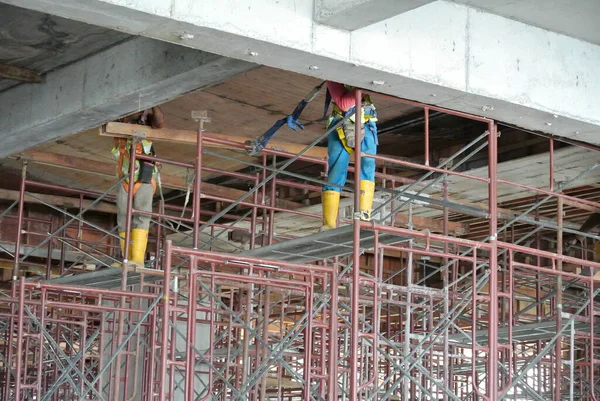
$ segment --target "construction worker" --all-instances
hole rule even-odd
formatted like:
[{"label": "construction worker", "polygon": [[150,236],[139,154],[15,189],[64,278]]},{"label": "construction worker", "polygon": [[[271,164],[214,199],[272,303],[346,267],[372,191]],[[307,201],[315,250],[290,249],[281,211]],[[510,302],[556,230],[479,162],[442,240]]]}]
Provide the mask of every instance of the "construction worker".
[{"label": "construction worker", "polygon": [[[356,89],[336,82],[326,81],[333,105],[333,111],[329,118],[328,128],[337,124],[340,120],[349,115],[352,116],[343,123],[341,127],[329,134],[328,139],[328,158],[329,172],[327,182],[335,185],[325,185],[322,194],[323,224],[320,231],[336,228],[341,188],[346,182],[350,158],[354,151],[356,134],[355,129],[355,101]],[[360,178],[360,212],[362,220],[370,220],[374,193],[375,159],[362,157],[361,161]],[[361,114],[363,128],[362,135],[361,149],[363,153],[375,155],[377,151],[377,112],[369,96],[363,96]]]},{"label": "construction worker", "polygon": [[[589,233],[600,225],[600,214],[595,214],[590,215],[590,216],[582,225],[579,230],[580,232],[585,233]],[[578,242],[583,243],[585,237],[581,235],[568,234],[564,238],[564,242],[567,247],[570,245],[574,245]],[[594,250],[593,261],[600,261],[600,241],[597,241],[594,246]]]},{"label": "construction worker", "polygon": [[[117,174],[119,178],[125,177],[117,192],[117,221],[120,237],[122,238],[120,242],[123,258],[128,260],[134,265],[143,267],[148,239],[148,234],[150,222],[150,216],[137,214],[132,215],[132,228],[130,236],[131,242],[129,255],[125,255],[125,242],[126,218],[129,183],[129,174],[132,139],[114,138],[115,144],[111,152],[118,159]],[[143,160],[137,159],[134,173],[133,202],[133,208],[137,210],[151,212],[152,208],[153,195],[156,189],[156,179],[157,169],[155,163]],[[120,118],[119,122],[149,126],[153,128],[162,128],[164,124],[164,116],[160,108],[158,106]],[[153,145],[151,141],[144,139],[137,142],[135,149],[136,154],[154,155]]]}]

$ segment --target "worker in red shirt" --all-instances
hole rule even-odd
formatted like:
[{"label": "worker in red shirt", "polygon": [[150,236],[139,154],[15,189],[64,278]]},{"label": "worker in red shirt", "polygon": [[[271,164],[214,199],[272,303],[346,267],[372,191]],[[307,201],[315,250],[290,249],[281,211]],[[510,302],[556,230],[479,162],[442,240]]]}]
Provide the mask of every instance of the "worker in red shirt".
[{"label": "worker in red shirt", "polygon": [[[328,128],[335,125],[346,116],[351,116],[338,129],[330,133],[328,137],[328,158],[329,172],[327,182],[334,185],[325,185],[322,194],[323,224],[321,231],[335,228],[338,216],[341,187],[345,185],[351,156],[354,152],[356,134],[355,127],[356,89],[336,82],[327,81],[327,85],[333,104],[333,111],[329,118]],[[375,162],[374,158],[362,157],[361,161],[360,178],[360,207],[361,219],[370,221],[375,185]],[[363,153],[375,155],[377,151],[377,112],[368,95],[364,97],[360,115],[363,127],[361,149]]]}]

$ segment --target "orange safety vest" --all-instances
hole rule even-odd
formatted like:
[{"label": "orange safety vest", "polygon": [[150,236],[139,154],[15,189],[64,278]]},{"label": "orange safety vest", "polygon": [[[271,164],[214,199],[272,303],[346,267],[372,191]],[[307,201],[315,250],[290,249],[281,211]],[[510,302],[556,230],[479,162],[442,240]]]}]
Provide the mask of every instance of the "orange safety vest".
[{"label": "orange safety vest", "polygon": [[[117,173],[119,178],[129,175],[131,139],[118,138],[114,138],[114,146],[112,152],[118,158]],[[153,153],[151,141],[143,140],[136,144],[135,154],[141,154],[152,155]],[[135,195],[144,182],[139,181],[140,166],[140,160],[136,160],[136,164],[134,172],[134,176],[135,182],[133,190],[133,194]],[[156,173],[156,167],[154,167],[151,183],[153,187],[153,194],[156,190],[156,182],[154,178],[154,173]],[[122,184],[126,192],[128,192],[129,186],[129,177],[126,177]]]}]

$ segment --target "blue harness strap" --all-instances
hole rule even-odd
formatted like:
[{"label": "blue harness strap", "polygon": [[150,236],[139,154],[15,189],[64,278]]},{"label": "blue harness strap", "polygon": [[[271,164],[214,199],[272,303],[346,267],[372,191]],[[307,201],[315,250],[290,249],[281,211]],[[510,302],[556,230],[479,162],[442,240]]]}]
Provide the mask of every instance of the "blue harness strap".
[{"label": "blue harness strap", "polygon": [[[245,142],[245,144],[251,148],[246,151],[248,155],[252,156],[258,153],[264,149],[270,140],[285,123],[291,129],[295,131],[298,127],[303,130],[304,126],[300,124],[299,119],[301,114],[305,108],[314,98],[320,91],[324,85],[326,80],[312,90],[307,97],[301,100],[291,114],[286,117],[275,122],[273,126],[270,128],[261,136]],[[331,100],[329,94],[329,90],[327,94]]]}]

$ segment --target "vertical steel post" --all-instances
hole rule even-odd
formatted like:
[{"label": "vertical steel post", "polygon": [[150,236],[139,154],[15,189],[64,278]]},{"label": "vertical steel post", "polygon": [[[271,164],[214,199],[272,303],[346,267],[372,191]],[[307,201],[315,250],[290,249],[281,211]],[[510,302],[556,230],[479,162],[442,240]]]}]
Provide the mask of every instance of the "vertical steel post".
[{"label": "vertical steel post", "polygon": [[14,401],[20,401],[21,398],[22,363],[25,358],[25,367],[27,363],[27,356],[23,355],[24,314],[25,302],[25,277],[21,277],[19,284],[19,296],[17,326],[17,345],[15,375]]},{"label": "vertical steel post", "polygon": [[[449,388],[451,388],[452,378],[451,360],[448,356],[450,352],[449,349],[449,336],[450,328],[444,331],[443,341],[444,345],[443,360],[442,365],[449,368],[444,370],[443,380]],[[443,235],[448,237],[449,214],[448,207],[444,205],[443,212]],[[441,272],[444,289],[448,287],[448,257],[444,256],[442,263],[446,268]],[[446,290],[443,311],[444,315],[447,315],[449,311],[449,306],[450,298]],[[448,201],[448,184],[446,178],[443,179],[443,193],[444,201]],[[444,254],[447,255],[449,250],[448,244],[445,240],[443,247]],[[448,396],[445,392],[443,395],[443,401],[448,401]]]},{"label": "vertical steel post", "polygon": [[[156,238],[155,251],[155,255],[154,268],[159,271],[160,266],[162,243],[162,234],[163,228],[162,226],[163,218],[162,216],[158,218],[159,225],[157,225]],[[160,199],[159,204],[159,211],[164,211],[164,201]],[[167,230],[165,230],[165,237],[167,234]]]},{"label": "vertical steel post", "polygon": [[570,373],[569,396],[569,400],[572,401],[574,400],[574,382],[575,360],[575,327],[574,329],[575,320],[571,320],[570,335]]},{"label": "vertical steel post", "polygon": [[[555,369],[555,384],[554,393],[557,400],[561,398],[562,368],[562,336],[559,336],[556,341],[555,348],[556,355],[555,360],[556,364]],[[562,275],[558,274],[556,278],[556,327],[558,333],[562,327],[563,294],[562,287]],[[564,202],[563,198],[558,197],[557,202],[557,224],[559,228],[557,234],[557,255],[563,255],[563,233],[562,229],[563,225],[563,206]],[[562,260],[559,258],[556,262],[556,268],[558,272],[562,272]],[[594,320],[593,313],[590,318],[590,319]]]},{"label": "vertical steel post", "polygon": [[16,234],[14,256],[13,277],[13,281],[16,281],[18,279],[19,271],[20,249],[22,233],[23,218],[24,212],[24,203],[26,180],[27,161],[24,161],[23,164],[21,178],[18,211]]},{"label": "vertical steel post", "polygon": [[[52,265],[52,256],[53,246],[53,242],[52,240],[48,242],[48,248],[46,266],[46,280],[50,279],[52,275],[51,271]],[[49,228],[51,233],[54,232],[54,223],[53,216],[50,216],[50,226]]]},{"label": "vertical steel post", "polygon": [[337,400],[338,398],[337,394],[338,376],[339,374],[338,369],[339,365],[338,360],[339,356],[338,351],[338,320],[337,316],[338,304],[338,277],[339,265],[336,257],[332,271],[330,285],[331,298],[330,309],[330,315],[329,354],[329,389],[328,387],[329,400]]},{"label": "vertical steel post", "polygon": [[198,250],[200,235],[202,234],[199,232],[200,224],[200,213],[201,191],[201,179],[202,157],[202,145],[204,126],[204,122],[211,122],[207,115],[207,111],[192,111],[192,119],[198,122],[196,158],[194,187],[193,210],[194,227],[193,228],[193,248]]},{"label": "vertical steel post", "polygon": [[550,191],[554,191],[554,143],[553,139],[550,138],[549,143],[549,187]]},{"label": "vertical steel post", "polygon": [[[121,290],[125,291],[127,287],[127,275],[128,271],[127,266],[129,261],[128,257],[130,253],[131,232],[133,208],[134,189],[135,183],[136,152],[137,144],[139,139],[136,137],[130,139],[130,155],[129,176],[127,196],[126,218],[125,235],[125,240],[122,271]],[[119,353],[116,358],[114,366],[115,375],[113,400],[118,401],[119,394],[121,365],[121,353]],[[123,339],[123,333],[125,326],[125,319],[124,312],[120,311],[119,316],[117,340],[117,344],[121,343]],[[125,298],[121,296],[121,307],[124,307]],[[126,388],[123,393],[126,394]]]},{"label": "vertical steel post", "polygon": [[[271,238],[271,229],[267,230],[267,225],[271,223],[267,221],[267,216],[268,212],[265,208],[262,211],[262,221],[261,225],[263,234],[261,238],[261,242],[262,246],[264,246],[271,243],[269,239]],[[261,181],[266,179],[267,156],[264,152],[262,158],[262,167],[263,165],[261,176]],[[264,206],[266,203],[266,185],[261,188],[262,199],[261,197],[261,202]],[[273,188],[275,180],[271,180],[271,188]],[[269,230],[268,237],[264,235]]]},{"label": "vertical steel post", "polygon": [[165,248],[165,253],[163,269],[164,270],[163,289],[163,310],[162,317],[161,348],[161,352],[159,370],[160,374],[159,401],[166,401],[167,383],[167,371],[169,366],[168,361],[168,353],[169,349],[168,345],[169,339],[170,295],[170,283],[171,279],[170,274],[171,269],[172,247],[172,241],[166,241]]},{"label": "vertical steel post", "polygon": [[426,166],[429,166],[430,162],[430,155],[429,150],[430,146],[429,141],[430,137],[429,122],[429,108],[425,106],[424,111],[425,135],[424,133],[425,140],[424,161]]},{"label": "vertical steel post", "polygon": [[[270,312],[271,286],[266,286],[264,293],[263,315],[263,340],[265,344],[269,344],[269,329],[270,318],[271,310]],[[268,376],[266,373],[261,380],[260,392],[259,401],[265,401],[266,399],[267,382]],[[262,344],[262,349],[261,362],[267,359],[268,355],[268,347]],[[258,348],[256,357],[258,361]]]},{"label": "vertical steel post", "polygon": [[489,164],[488,168],[489,176],[489,185],[488,189],[489,197],[489,211],[490,217],[489,234],[491,247],[489,253],[489,265],[490,269],[489,286],[489,308],[488,315],[489,357],[487,363],[487,368],[488,381],[487,394],[490,400],[496,400],[498,396],[498,302],[498,295],[497,224],[497,139],[497,126],[494,122],[489,124],[488,155]]},{"label": "vertical steel post", "polygon": [[[250,249],[254,249],[256,242],[255,244],[257,233],[257,228],[258,208],[256,205],[258,205],[259,193],[257,190],[253,195],[251,215],[250,232],[250,241],[249,243]],[[260,181],[260,172],[256,172],[254,185],[256,186]],[[261,189],[265,189],[264,184]],[[274,176],[273,180],[276,178]]]},{"label": "vertical steel post", "polygon": [[[303,393],[305,401],[311,401],[311,386],[310,388],[312,373],[312,362],[313,344],[312,340],[313,320],[313,296],[314,298],[313,289],[314,287],[311,286],[306,289],[305,306],[308,317],[306,328],[304,329],[305,333],[304,342],[304,373],[305,387]],[[311,272],[310,282],[314,284],[315,279],[313,274]]]},{"label": "vertical steel post", "polygon": [[[78,222],[77,236],[78,242],[77,240],[77,245],[80,249],[82,247],[83,229],[83,221],[81,218]],[[79,210],[78,214],[81,215],[81,214],[84,209],[83,203],[84,201],[84,194],[80,192],[79,197]]]},{"label": "vertical steel post", "polygon": [[[270,245],[273,243],[275,226],[274,221],[275,210],[273,209],[275,206],[275,201],[277,193],[276,192],[276,177],[274,177],[271,182],[270,195],[270,200],[269,198],[271,208],[269,211],[269,217],[268,222],[269,226],[268,231],[269,229],[268,236],[268,244]],[[276,166],[276,157],[274,154],[272,157],[272,166],[274,170]],[[265,178],[266,176],[266,168],[265,170]]]},{"label": "vertical steel post", "polygon": [[132,217],[133,201],[134,195],[133,195],[135,183],[134,176],[135,178],[135,166],[137,161],[136,156],[137,138],[131,138],[130,143],[130,162],[128,175],[129,179],[128,184],[126,214],[125,241],[123,260],[124,258],[121,290],[125,290],[127,281],[127,271],[126,266],[128,263],[128,258],[130,251]]},{"label": "vertical steel post", "polygon": [[360,273],[360,197],[361,193],[360,188],[361,156],[362,134],[362,91],[357,88],[355,100],[355,129],[356,133],[354,155],[355,159],[354,180],[354,204],[353,227],[353,265],[352,286],[351,309],[351,328],[350,371],[350,401],[358,401],[358,392],[359,386],[358,379],[359,323],[359,319]]},{"label": "vertical steel post", "polygon": [[[190,256],[190,267],[188,285],[187,326],[185,379],[185,401],[194,401],[195,399],[194,391],[195,359],[195,352],[193,348],[195,344],[196,335],[197,315],[197,276],[196,271],[198,262],[196,256]],[[207,385],[207,392],[209,389]]]}]

